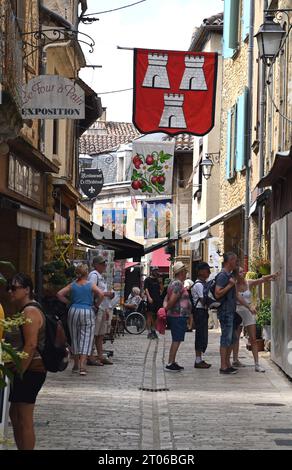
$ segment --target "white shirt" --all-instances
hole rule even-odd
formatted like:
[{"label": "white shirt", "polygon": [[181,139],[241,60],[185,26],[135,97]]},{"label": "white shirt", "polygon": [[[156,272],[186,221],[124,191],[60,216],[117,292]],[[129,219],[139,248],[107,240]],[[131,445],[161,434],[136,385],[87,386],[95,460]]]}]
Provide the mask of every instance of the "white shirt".
[{"label": "white shirt", "polygon": [[[88,281],[98,286],[99,289],[104,292],[107,292],[107,285],[104,278],[97,270],[93,270],[89,275],[88,277]],[[100,305],[99,304],[99,309],[103,310],[110,309],[111,307],[111,301],[112,300],[107,297],[106,296]]]},{"label": "white shirt", "polygon": [[192,299],[193,297],[193,302],[195,306],[195,308],[205,308],[201,301],[198,301],[199,298],[203,298],[203,283],[198,278],[195,283],[191,289]]}]

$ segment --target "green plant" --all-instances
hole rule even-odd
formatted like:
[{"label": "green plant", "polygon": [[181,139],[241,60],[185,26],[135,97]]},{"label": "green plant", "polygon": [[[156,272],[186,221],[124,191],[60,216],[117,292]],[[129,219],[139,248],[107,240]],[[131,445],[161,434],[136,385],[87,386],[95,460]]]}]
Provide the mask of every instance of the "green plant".
[{"label": "green plant", "polygon": [[74,266],[67,266],[66,263],[60,260],[55,260],[46,264],[42,267],[42,271],[46,278],[46,283],[50,285],[55,288],[61,288],[70,283],[75,277],[75,270]]},{"label": "green plant", "polygon": [[260,249],[258,254],[253,257],[250,263],[251,270],[261,275],[265,275],[270,274],[271,270],[271,263],[269,258],[267,255],[267,247]]},{"label": "green plant", "polygon": [[[12,347],[9,343],[5,342],[2,338],[3,331],[10,331],[14,328],[18,327],[26,322],[24,315],[18,314],[11,318],[5,319],[0,317],[0,389],[3,389],[6,385],[6,376],[13,382],[14,373],[6,365],[8,362],[13,363],[17,371],[21,373],[21,359],[24,357],[25,353],[20,353]],[[0,261],[0,266],[16,271],[12,263],[5,261]],[[0,272],[0,284],[4,285],[8,282],[4,275]],[[2,306],[1,308],[3,313]]]},{"label": "green plant", "polygon": [[271,300],[269,299],[262,299],[257,310],[257,319],[256,321],[258,326],[262,327],[265,325],[270,325],[271,323]]}]

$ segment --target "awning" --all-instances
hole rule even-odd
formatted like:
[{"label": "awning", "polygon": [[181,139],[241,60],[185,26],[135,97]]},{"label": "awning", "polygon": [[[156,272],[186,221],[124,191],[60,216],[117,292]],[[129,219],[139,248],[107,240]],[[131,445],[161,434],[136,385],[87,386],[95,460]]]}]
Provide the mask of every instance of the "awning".
[{"label": "awning", "polygon": [[151,262],[151,266],[165,267],[169,268],[170,264],[169,258],[169,254],[166,254],[164,249],[163,247],[152,252]]},{"label": "awning", "polygon": [[193,236],[197,234],[200,234],[208,229],[213,226],[230,218],[239,213],[243,210],[244,206],[240,205],[236,207],[218,215],[201,225],[189,233],[188,236],[192,237]]},{"label": "awning", "polygon": [[18,156],[23,158],[25,156],[26,161],[34,168],[42,172],[55,173],[59,173],[59,168],[53,163],[42,153],[28,142],[22,137],[17,138],[9,141],[9,146],[11,151],[15,153]]},{"label": "awning", "polygon": [[100,245],[104,246],[106,250],[107,249],[115,250],[115,258],[116,260],[132,258],[141,258],[144,254],[144,246],[136,242],[125,237],[121,237],[115,236],[115,233],[108,230],[96,224],[89,224],[82,220],[80,222],[80,230],[79,239],[84,243],[96,247]]},{"label": "awning", "polygon": [[44,213],[35,209],[33,209],[23,205],[21,205],[17,211],[17,225],[24,228],[46,233],[50,233],[50,229],[51,217]]},{"label": "awning", "polygon": [[140,265],[140,263],[138,262],[126,262],[125,265],[125,269],[130,269],[128,268],[134,267]]},{"label": "awning", "polygon": [[190,246],[191,250],[193,250],[197,249],[197,246],[195,246],[198,242],[207,238],[209,234],[209,229],[208,229],[206,230],[205,230],[196,234],[191,235],[190,240]]},{"label": "awning", "polygon": [[277,153],[272,167],[269,173],[264,177],[260,181],[256,187],[262,188],[273,185],[279,181],[279,180],[284,179],[288,172],[292,170],[292,146],[290,151],[282,152]]},{"label": "awning", "polygon": [[82,80],[78,77],[75,82],[84,90],[85,94],[85,118],[79,121],[79,124],[77,132],[79,138],[98,118],[102,117],[101,116],[103,111],[101,100],[95,92]]},{"label": "awning", "polygon": [[250,209],[249,216],[253,215],[258,211],[259,207],[263,205],[265,201],[267,201],[271,195],[271,190],[269,189],[267,189],[260,194],[259,194],[256,200],[251,204]]}]

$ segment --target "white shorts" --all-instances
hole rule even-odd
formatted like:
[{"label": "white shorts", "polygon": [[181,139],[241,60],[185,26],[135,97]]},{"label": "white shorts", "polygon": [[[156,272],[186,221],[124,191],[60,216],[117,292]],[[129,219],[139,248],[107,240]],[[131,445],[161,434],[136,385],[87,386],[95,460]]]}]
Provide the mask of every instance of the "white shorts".
[{"label": "white shorts", "polygon": [[256,316],[251,313],[246,307],[242,306],[237,306],[237,312],[241,317],[243,326],[245,327],[256,324]]},{"label": "white shorts", "polygon": [[102,336],[106,335],[107,331],[107,327],[108,323],[106,319],[106,312],[104,311],[99,311],[97,314],[96,318],[95,329],[95,336]]}]

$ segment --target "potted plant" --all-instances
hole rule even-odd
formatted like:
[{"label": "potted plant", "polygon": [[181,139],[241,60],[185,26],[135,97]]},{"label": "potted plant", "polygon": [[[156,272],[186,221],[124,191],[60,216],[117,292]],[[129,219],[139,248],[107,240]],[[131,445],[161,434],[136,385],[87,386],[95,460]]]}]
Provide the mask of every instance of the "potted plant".
[{"label": "potted plant", "polygon": [[259,325],[262,329],[262,337],[268,342],[271,338],[271,301],[268,297],[267,299],[261,299],[258,310],[257,317],[257,325]]}]

